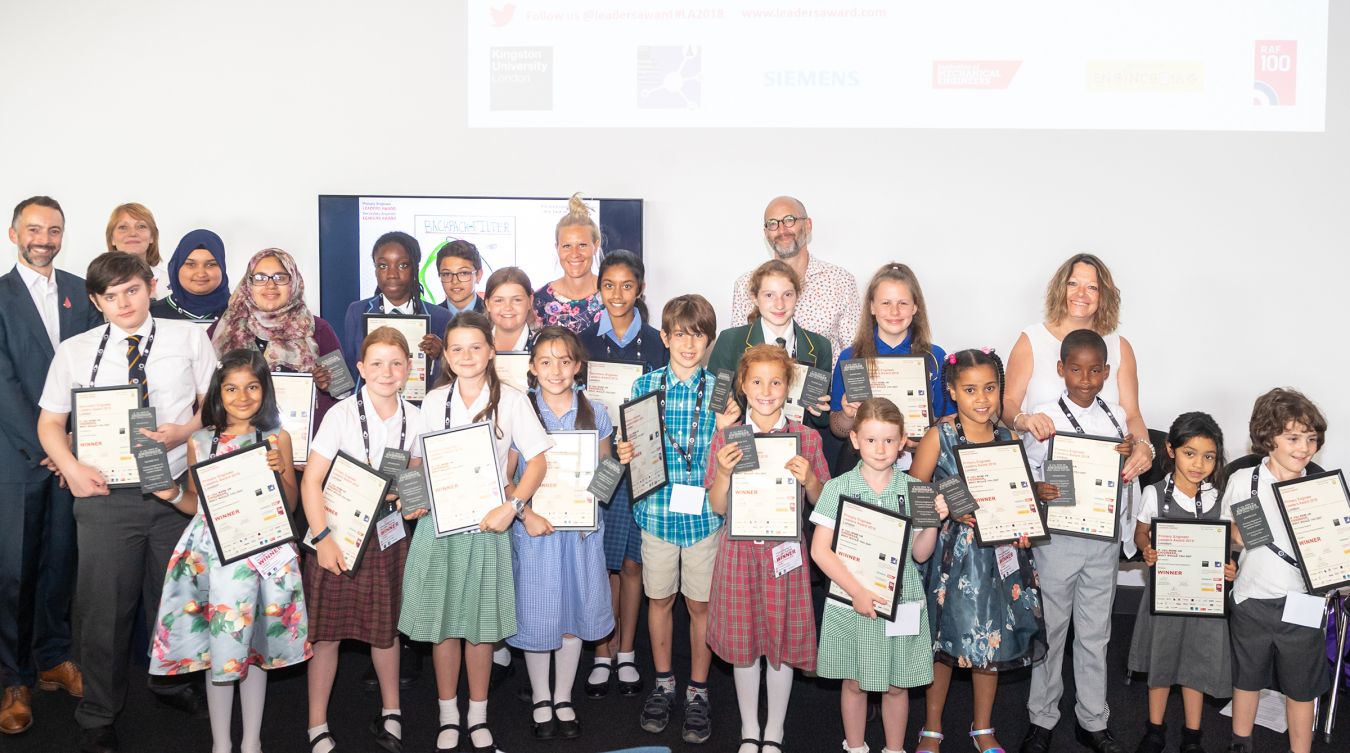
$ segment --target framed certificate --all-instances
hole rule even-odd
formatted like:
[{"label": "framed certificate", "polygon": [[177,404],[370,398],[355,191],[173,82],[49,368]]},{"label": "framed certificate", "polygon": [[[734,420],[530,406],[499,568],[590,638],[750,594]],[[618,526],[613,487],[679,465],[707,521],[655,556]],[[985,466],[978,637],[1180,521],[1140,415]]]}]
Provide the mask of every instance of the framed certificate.
[{"label": "framed certificate", "polygon": [[495,354],[493,360],[498,378],[504,384],[508,384],[523,392],[528,392],[528,380],[530,356],[529,351],[500,351]]},{"label": "framed certificate", "polygon": [[485,514],[504,503],[502,471],[496,456],[494,428],[492,422],[486,421],[424,434],[419,439],[430,492],[430,507],[437,537],[478,530]]},{"label": "framed certificate", "polygon": [[727,523],[729,537],[734,540],[794,541],[800,538],[802,488],[784,465],[800,451],[800,435],[793,433],[756,433],[754,443],[759,462],[756,470],[733,472],[730,480]]},{"label": "framed certificate", "polygon": [[[902,601],[903,569],[905,560],[909,555],[909,520],[899,513],[865,503],[855,497],[841,496],[839,502],[831,548],[851,574],[862,584],[885,601],[874,605],[878,617],[894,622],[897,602]],[[853,603],[846,591],[831,580],[828,597],[849,605]],[[920,598],[923,594],[911,594],[911,598]]]},{"label": "framed certificate", "polygon": [[280,475],[269,467],[267,459],[269,445],[264,442],[201,462],[191,468],[194,484],[215,544],[217,555],[223,564],[229,564],[267,550],[295,538],[282,490]]},{"label": "framed certificate", "polygon": [[1035,499],[1031,473],[1022,443],[1014,440],[976,445],[960,445],[955,448],[960,473],[977,504],[975,534],[978,545],[984,547],[1013,542],[1025,534],[1032,542],[1049,540],[1043,515]]},{"label": "framed certificate", "polygon": [[1311,593],[1323,594],[1350,584],[1350,500],[1342,471],[1334,470],[1272,484],[1280,506],[1280,511],[1306,585]]},{"label": "framed certificate", "polygon": [[327,528],[331,531],[329,535],[338,545],[343,557],[344,574],[354,576],[373,537],[377,521],[386,511],[385,499],[392,482],[383,474],[343,452],[338,452],[323,482],[323,496]]},{"label": "framed certificate", "polygon": [[1070,433],[1058,433],[1050,437],[1047,458],[1053,460],[1070,460],[1073,466],[1075,499],[1072,505],[1050,505],[1047,510],[1046,527],[1051,534],[1061,534],[1115,542],[1119,537],[1119,511],[1123,485],[1121,481],[1124,459],[1115,449],[1122,441],[1118,438]]},{"label": "framed certificate", "polygon": [[317,391],[312,374],[305,373],[273,372],[272,377],[275,397],[279,410],[282,427],[290,435],[292,450],[292,462],[303,464],[307,460],[316,406]]},{"label": "framed certificate", "polygon": [[635,502],[666,485],[669,480],[664,455],[664,421],[659,405],[658,392],[654,391],[635,399],[622,403],[619,408],[620,422],[623,438],[634,444],[634,454],[628,466],[629,473],[630,499]]},{"label": "framed certificate", "polygon": [[636,361],[599,361],[593,360],[588,362],[586,369],[586,382],[585,393],[589,400],[601,402],[612,409],[618,407],[630,398],[633,383],[645,372],[643,363]]},{"label": "framed certificate", "polygon": [[593,531],[599,528],[598,503],[595,497],[588,489],[598,463],[599,432],[594,430],[549,432],[555,445],[545,452],[546,464],[545,475],[531,502],[532,511],[548,520],[556,531]]},{"label": "framed certificate", "polygon": [[380,327],[390,327],[399,331],[405,338],[412,354],[408,379],[402,391],[403,398],[420,402],[425,396],[428,389],[429,375],[428,371],[429,363],[425,353],[420,348],[421,341],[430,331],[430,317],[426,315],[397,315],[377,313],[364,314],[365,330],[366,334]]},{"label": "framed certificate", "polygon": [[1229,557],[1231,544],[1230,521],[1213,520],[1156,518],[1151,522],[1150,537],[1153,547],[1157,552],[1157,560],[1150,573],[1150,584],[1152,596],[1151,613],[1155,615],[1226,618],[1228,610],[1225,595],[1224,566]]},{"label": "framed certificate", "polygon": [[72,390],[71,404],[72,448],[77,460],[99,470],[110,488],[140,488],[140,478],[133,451],[130,423],[130,412],[141,407],[141,386],[128,384],[108,387],[77,388]]},{"label": "framed certificate", "polygon": [[911,439],[920,440],[929,428],[932,418],[932,397],[930,393],[928,367],[929,357],[924,355],[881,356],[874,359],[875,369],[870,375],[872,396],[888,398],[898,407],[903,416],[906,436]]}]

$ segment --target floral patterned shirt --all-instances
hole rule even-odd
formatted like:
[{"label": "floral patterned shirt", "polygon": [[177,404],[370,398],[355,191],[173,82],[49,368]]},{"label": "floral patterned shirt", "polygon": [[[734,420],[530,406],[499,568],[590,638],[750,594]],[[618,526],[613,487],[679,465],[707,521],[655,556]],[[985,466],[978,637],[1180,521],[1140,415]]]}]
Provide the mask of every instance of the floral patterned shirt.
[{"label": "floral patterned shirt", "polygon": [[571,300],[559,297],[552,282],[535,292],[533,301],[535,314],[542,326],[562,326],[578,334],[599,320],[600,314],[604,309],[599,293],[583,299]]}]

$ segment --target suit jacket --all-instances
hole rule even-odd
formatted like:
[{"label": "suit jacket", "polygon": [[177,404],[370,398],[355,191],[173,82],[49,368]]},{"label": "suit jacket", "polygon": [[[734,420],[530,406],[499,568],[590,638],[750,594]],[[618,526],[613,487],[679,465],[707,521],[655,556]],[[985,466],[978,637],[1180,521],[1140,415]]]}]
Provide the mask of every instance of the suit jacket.
[{"label": "suit jacket", "polygon": [[[715,374],[718,369],[736,370],[743,353],[753,346],[763,344],[763,329],[757,321],[751,324],[739,326],[725,330],[717,337],[707,368]],[[828,371],[832,368],[832,349],[829,341],[823,336],[803,328],[794,320],[794,334],[796,345],[796,361]],[[815,417],[808,413],[805,417],[805,424],[818,428],[828,425],[828,413]]]},{"label": "suit jacket", "polygon": [[[38,310],[17,268],[0,277],[0,374],[0,481],[9,483],[40,479],[50,472],[38,464],[46,455],[37,439],[36,428],[39,401],[54,351]],[[55,270],[58,294],[59,329],[62,341],[103,323],[102,314],[91,304],[82,278],[60,270]]]}]

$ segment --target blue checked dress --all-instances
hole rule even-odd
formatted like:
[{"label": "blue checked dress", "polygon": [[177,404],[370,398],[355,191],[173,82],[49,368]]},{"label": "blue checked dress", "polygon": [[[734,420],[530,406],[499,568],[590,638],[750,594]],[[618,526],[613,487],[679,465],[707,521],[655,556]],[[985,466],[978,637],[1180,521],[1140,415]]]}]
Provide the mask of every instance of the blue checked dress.
[{"label": "blue checked dress", "polygon": [[[528,535],[522,522],[518,521],[511,526],[512,563],[515,585],[517,633],[506,640],[511,646],[528,651],[552,651],[561,647],[563,635],[575,635],[586,642],[607,637],[614,629],[609,578],[605,563],[603,520],[600,529],[584,538],[580,532],[566,531],[535,537]],[[549,431],[566,431],[575,429],[577,393],[573,393],[573,408],[560,417],[555,415],[537,394],[533,396],[545,429]],[[613,430],[603,403],[591,403],[601,443],[608,442]]]},{"label": "blue checked dress", "polygon": [[[1047,642],[1037,574],[1031,550],[1017,549],[1017,569],[1006,578],[1000,577],[995,548],[977,546],[973,527],[948,519],[939,533],[937,548],[929,562],[926,576],[927,604],[933,639],[934,659],[951,665],[998,671],[1030,666],[1045,657]],[[953,424],[943,421],[929,430],[940,432],[940,451],[933,482],[959,475],[954,448],[959,441]],[[995,438],[998,442],[1012,439],[1012,433],[999,426]]]},{"label": "blue checked dress", "polygon": [[[241,679],[253,664],[267,670],[299,663],[311,657],[306,606],[302,585],[299,558],[290,560],[271,578],[263,580],[246,559],[227,565],[220,564],[211,531],[204,518],[204,508],[200,506],[170,556],[150,650],[150,674],[175,675],[209,669],[212,682],[228,682]],[[193,433],[190,439],[199,462],[209,458],[213,430],[205,429]],[[218,456],[254,444],[254,434],[237,437],[222,436]],[[293,542],[281,546],[295,548]]]}]

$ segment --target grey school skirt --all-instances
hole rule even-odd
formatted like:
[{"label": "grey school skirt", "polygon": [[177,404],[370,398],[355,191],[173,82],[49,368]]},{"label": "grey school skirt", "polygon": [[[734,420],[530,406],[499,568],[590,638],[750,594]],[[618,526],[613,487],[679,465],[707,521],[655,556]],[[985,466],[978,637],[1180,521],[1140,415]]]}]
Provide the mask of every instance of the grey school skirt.
[{"label": "grey school skirt", "polygon": [[1148,673],[1148,687],[1167,687],[1178,685],[1198,690],[1213,698],[1229,698],[1232,694],[1232,658],[1227,619],[1151,614],[1151,588],[1146,586],[1137,612],[1127,665],[1130,671]]}]

